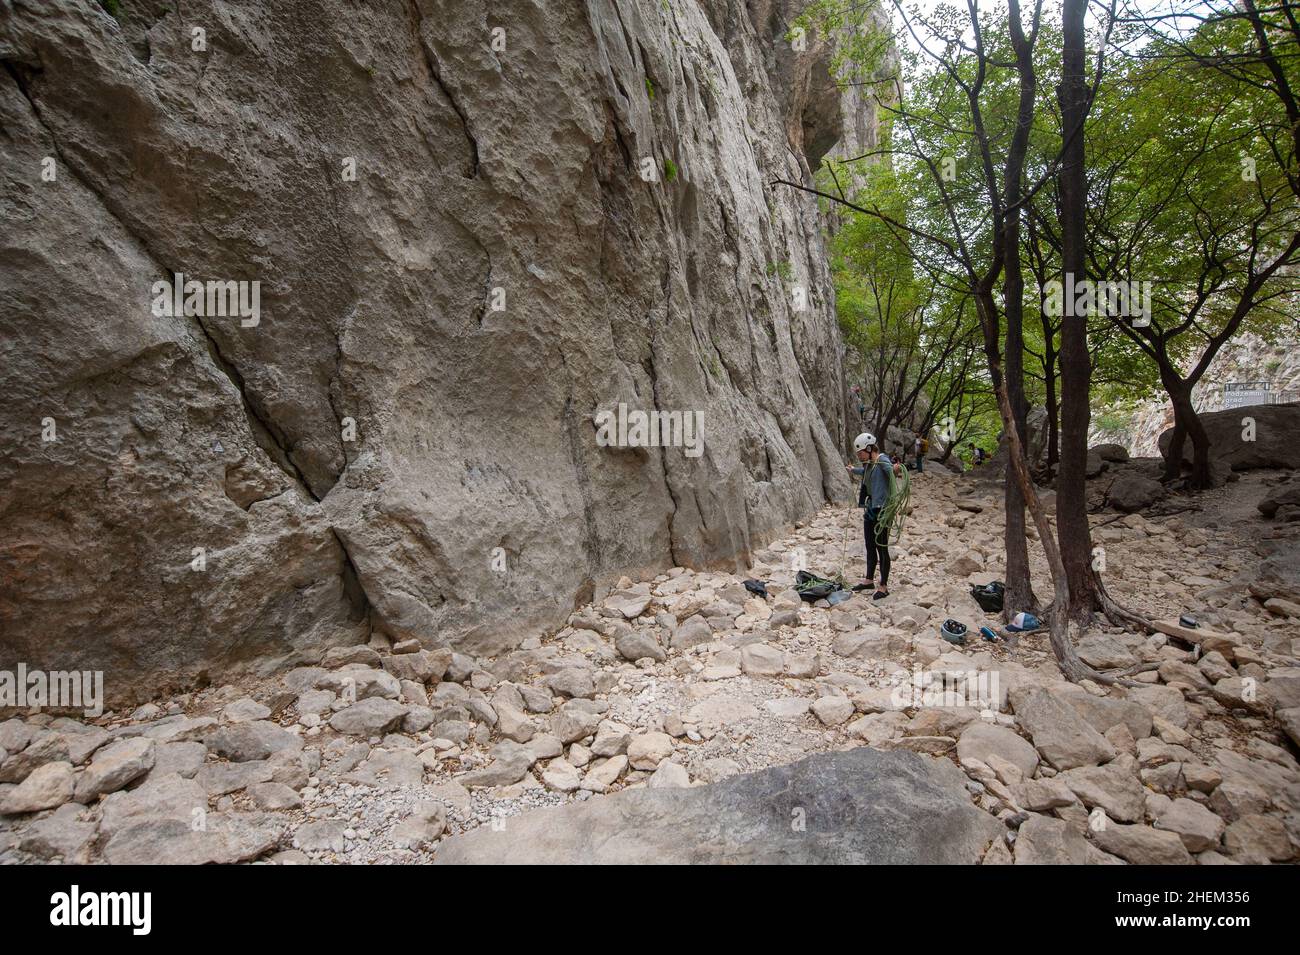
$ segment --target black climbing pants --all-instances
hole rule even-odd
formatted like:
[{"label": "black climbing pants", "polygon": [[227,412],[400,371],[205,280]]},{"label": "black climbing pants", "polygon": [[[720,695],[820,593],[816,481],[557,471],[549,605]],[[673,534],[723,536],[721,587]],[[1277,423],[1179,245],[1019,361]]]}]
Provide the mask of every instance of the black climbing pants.
[{"label": "black climbing pants", "polygon": [[881,579],[880,583],[882,587],[887,586],[890,572],[890,556],[887,544],[877,543],[877,530],[879,529],[882,539],[887,541],[888,528],[882,525],[878,529],[876,519],[879,515],[877,509],[867,508],[864,512],[864,531],[867,561],[866,579],[874,579],[877,563],[880,567]]}]

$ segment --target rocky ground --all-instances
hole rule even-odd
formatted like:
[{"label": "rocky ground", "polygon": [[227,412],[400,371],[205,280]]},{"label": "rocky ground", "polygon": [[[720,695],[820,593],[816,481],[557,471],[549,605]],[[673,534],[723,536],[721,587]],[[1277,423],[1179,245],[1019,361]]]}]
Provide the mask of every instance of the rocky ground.
[{"label": "rocky ground", "polygon": [[[1001,576],[1000,486],[934,469],[914,481],[913,510],[894,560],[893,595],[877,603],[862,594],[836,606],[804,604],[789,588],[797,566],[834,573],[847,540],[848,574],[861,574],[860,512],[831,509],[756,555],[748,575],[674,569],[649,581],[620,580],[617,590],[572,615],[568,626],[491,660],[383,641],[330,651],[318,666],[298,668],[258,684],[208,688],[88,722],[38,712],[0,722],[0,861],[366,863],[431,862],[444,839],[530,810],[595,799],[626,789],[695,786],[799,760],[811,754],[867,746],[955,762],[964,772],[965,798],[1000,821],[984,862],[1283,863],[1300,857],[1300,771],[1295,756],[1300,719],[1299,525],[1269,523],[1252,509],[1278,476],[1259,471],[1189,502],[1201,509],[1160,518],[1100,511],[1093,522],[1110,590],[1122,603],[1157,618],[1195,613],[1209,633],[1185,640],[1100,626],[1079,642],[1082,657],[1099,669],[1154,663],[1126,688],[1062,683],[1042,634],[952,645],[937,635],[944,618],[996,626],[969,597],[969,585]],[[944,672],[958,699],[919,701],[911,692]],[[744,588],[745,575],[765,581],[773,597],[757,597]],[[1039,555],[1038,593],[1051,593]]]}]

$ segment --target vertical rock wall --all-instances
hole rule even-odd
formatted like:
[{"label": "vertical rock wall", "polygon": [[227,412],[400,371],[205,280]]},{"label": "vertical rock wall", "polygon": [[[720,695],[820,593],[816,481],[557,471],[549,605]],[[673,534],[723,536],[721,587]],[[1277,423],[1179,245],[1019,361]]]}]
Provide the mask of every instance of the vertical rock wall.
[{"label": "vertical rock wall", "polygon": [[[316,656],[325,645],[364,641],[371,632],[488,652],[562,620],[573,604],[620,573],[743,561],[755,546],[841,492],[842,352],[814,202],[769,180],[808,178],[843,98],[825,74],[824,50],[787,57],[779,47],[799,3],[677,0],[451,3],[428,0],[275,0],[256,4],[121,2],[114,17],[89,0],[2,0],[0,7],[0,146],[5,224],[0,251],[0,666],[103,669],[110,699]],[[699,414],[705,449],[598,447],[594,414],[618,406]],[[260,321],[248,328],[232,315],[155,315],[153,284],[178,272],[193,280],[260,282]]]}]

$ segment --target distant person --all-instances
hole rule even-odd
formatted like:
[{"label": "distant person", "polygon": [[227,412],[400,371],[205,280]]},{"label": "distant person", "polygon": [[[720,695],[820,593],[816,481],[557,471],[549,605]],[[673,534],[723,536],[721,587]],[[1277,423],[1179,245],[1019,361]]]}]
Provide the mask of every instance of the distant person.
[{"label": "distant person", "polygon": [[913,454],[915,462],[915,470],[919,473],[923,473],[923,457],[926,450],[928,450],[927,446],[927,442],[923,440],[921,436],[917,433],[913,447]]}]

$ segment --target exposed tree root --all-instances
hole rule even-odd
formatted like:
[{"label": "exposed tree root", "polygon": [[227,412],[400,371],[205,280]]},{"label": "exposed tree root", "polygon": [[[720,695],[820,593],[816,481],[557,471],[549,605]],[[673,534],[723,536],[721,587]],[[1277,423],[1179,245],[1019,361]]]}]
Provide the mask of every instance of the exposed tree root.
[{"label": "exposed tree root", "polygon": [[[1087,664],[1077,654],[1075,636],[1073,632],[1075,625],[1066,620],[1057,621],[1052,612],[1056,604],[1054,600],[1039,616],[1041,621],[1049,624],[1048,633],[1057,662],[1063,676],[1070,682],[1078,683],[1086,679],[1104,686],[1135,687],[1139,685],[1125,678],[1137,673],[1158,668],[1159,664],[1138,664],[1133,667],[1116,671],[1100,671]],[[1129,612],[1115,605],[1123,614]],[[1128,614],[1136,619],[1143,619],[1132,614]]]},{"label": "exposed tree root", "polygon": [[1100,605],[1100,609],[1110,623],[1117,626],[1129,626],[1139,629],[1145,633],[1155,633],[1155,628],[1149,618],[1128,609],[1117,603],[1109,594],[1099,574],[1093,572],[1096,596]]}]

